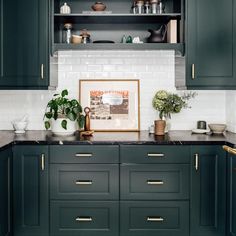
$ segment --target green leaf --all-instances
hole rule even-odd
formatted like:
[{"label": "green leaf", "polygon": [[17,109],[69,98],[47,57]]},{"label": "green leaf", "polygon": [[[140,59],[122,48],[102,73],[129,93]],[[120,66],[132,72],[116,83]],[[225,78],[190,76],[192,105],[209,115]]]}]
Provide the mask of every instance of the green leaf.
[{"label": "green leaf", "polygon": [[84,127],[85,119],[84,115],[80,115],[78,119],[77,120],[77,121],[79,128],[83,128]]},{"label": "green leaf", "polygon": [[50,127],[50,122],[49,121],[45,121],[44,124],[46,129],[48,130]]},{"label": "green leaf", "polygon": [[71,121],[75,121],[77,117],[77,116],[74,112],[70,112],[67,114],[67,118],[71,120]]},{"label": "green leaf", "polygon": [[54,96],[59,96],[59,94],[55,94],[52,96],[56,97]]},{"label": "green leaf", "polygon": [[53,115],[52,112],[47,112],[46,114],[45,112],[45,116],[47,119],[51,119]]},{"label": "green leaf", "polygon": [[58,113],[56,109],[53,116],[54,120],[57,120],[58,116]]},{"label": "green leaf", "polygon": [[66,120],[62,120],[61,124],[62,128],[65,128],[63,129],[67,130],[67,121]]},{"label": "green leaf", "polygon": [[80,107],[75,107],[74,106],[73,111],[75,114],[79,114],[81,112],[79,108]]},{"label": "green leaf", "polygon": [[61,92],[61,96],[64,97],[68,95],[68,90],[64,90]]},{"label": "green leaf", "polygon": [[78,105],[78,101],[75,99],[71,100],[72,107],[73,106],[77,106]]}]

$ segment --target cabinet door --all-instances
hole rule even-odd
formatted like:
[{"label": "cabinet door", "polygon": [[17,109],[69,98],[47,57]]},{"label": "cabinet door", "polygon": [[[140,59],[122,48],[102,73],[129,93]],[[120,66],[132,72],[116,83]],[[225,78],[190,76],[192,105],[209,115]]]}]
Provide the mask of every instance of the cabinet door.
[{"label": "cabinet door", "polygon": [[228,201],[227,200],[228,206],[228,233],[229,231],[228,235],[231,236],[236,236],[236,156],[230,156],[228,160]]},{"label": "cabinet door", "polygon": [[186,79],[186,83],[187,87],[206,88],[216,88],[214,89],[232,88],[232,86],[236,86],[236,66],[235,62],[236,58],[235,39],[236,29],[235,31],[236,20],[234,15],[236,11],[236,5],[234,0],[226,0],[223,2],[220,0],[187,0],[187,15],[186,28],[187,32],[186,41],[187,50]]},{"label": "cabinet door", "polygon": [[3,236],[10,236],[11,234],[11,178],[11,149],[7,149],[5,150],[0,152],[0,210],[0,235]]},{"label": "cabinet door", "polygon": [[48,213],[49,209],[48,182],[48,146],[37,146],[31,145],[27,146],[14,146],[13,169],[13,212],[14,216],[13,220],[14,228],[14,236],[23,236],[27,235],[34,236],[47,236],[49,231],[48,227],[49,217]]},{"label": "cabinet door", "polygon": [[190,228],[191,236],[221,236],[225,235],[226,210],[226,162],[225,153],[221,146],[217,146],[213,145],[207,146],[193,146],[191,153],[192,157],[191,178],[191,196],[190,194],[191,203]]},{"label": "cabinet door", "polygon": [[49,9],[48,10],[49,1],[45,0],[0,0],[1,12],[0,18],[1,26],[0,25],[1,33],[1,37],[0,51],[1,55],[0,60],[0,85],[3,89],[5,87],[14,88],[48,86],[48,81],[48,29],[49,25],[48,20],[49,19],[48,15]]}]

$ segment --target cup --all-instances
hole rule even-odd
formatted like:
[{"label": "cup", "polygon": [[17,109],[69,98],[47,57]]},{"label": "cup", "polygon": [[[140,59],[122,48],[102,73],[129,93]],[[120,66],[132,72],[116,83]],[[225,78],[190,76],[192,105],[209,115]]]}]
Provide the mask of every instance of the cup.
[{"label": "cup", "polygon": [[206,121],[197,121],[197,129],[205,129],[203,130],[207,129],[207,125]]}]

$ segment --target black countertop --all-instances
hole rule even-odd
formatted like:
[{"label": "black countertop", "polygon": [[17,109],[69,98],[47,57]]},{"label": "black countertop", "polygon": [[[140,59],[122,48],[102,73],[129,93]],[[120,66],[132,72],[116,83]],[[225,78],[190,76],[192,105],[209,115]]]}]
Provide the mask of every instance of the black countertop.
[{"label": "black countertop", "polygon": [[157,136],[150,134],[146,131],[134,132],[95,132],[92,136],[88,137],[80,137],[79,133],[74,136],[66,137],[57,137],[52,135],[50,131],[28,131],[24,134],[15,134],[14,131],[0,131],[0,147],[1,149],[9,146],[13,144],[30,144],[61,145],[65,144],[69,145],[94,144],[112,144],[110,145],[119,144],[141,144],[154,145],[152,144],[161,145],[203,145],[207,144],[216,145],[226,144],[232,146],[236,145],[236,134],[231,133],[227,132],[223,135],[192,134],[191,131],[171,131],[164,136]]}]

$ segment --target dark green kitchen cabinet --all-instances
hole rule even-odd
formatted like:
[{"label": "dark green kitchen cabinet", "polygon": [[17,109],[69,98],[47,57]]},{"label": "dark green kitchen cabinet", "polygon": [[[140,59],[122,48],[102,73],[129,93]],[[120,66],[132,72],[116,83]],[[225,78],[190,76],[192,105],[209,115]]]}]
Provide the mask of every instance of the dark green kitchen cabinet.
[{"label": "dark green kitchen cabinet", "polygon": [[226,155],[221,146],[213,145],[203,145],[199,146],[192,146],[191,153],[191,179],[190,210],[190,236],[224,236],[226,229]]},{"label": "dark green kitchen cabinet", "polygon": [[49,204],[48,181],[48,147],[44,146],[36,145],[38,146],[30,145],[18,145],[14,147],[13,164],[13,193],[14,191],[13,200],[13,218],[14,236],[47,236],[49,232]]},{"label": "dark green kitchen cabinet", "polygon": [[221,0],[188,0],[186,3],[186,60],[186,86],[190,89],[231,89],[236,86],[236,7],[235,0],[226,0],[222,2]]},{"label": "dark green kitchen cabinet", "polygon": [[229,154],[228,159],[228,166],[227,170],[228,182],[228,197],[227,201],[228,207],[227,205],[228,213],[228,221],[227,226],[228,232],[228,236],[236,236],[236,156],[234,155]]},{"label": "dark green kitchen cabinet", "polygon": [[49,5],[50,1],[46,0],[0,0],[0,9],[1,13],[0,18],[1,25],[0,26],[0,81],[0,89],[21,89],[25,88],[40,89],[48,88],[50,86],[49,75],[49,59],[50,61],[49,52],[49,32],[50,28],[49,17]]},{"label": "dark green kitchen cabinet", "polygon": [[12,155],[11,148],[0,151],[0,210],[0,236],[10,236],[12,231],[11,216],[11,200],[12,194],[11,187],[12,179],[11,175],[12,171],[11,172],[12,164]]}]

